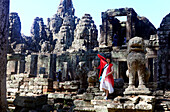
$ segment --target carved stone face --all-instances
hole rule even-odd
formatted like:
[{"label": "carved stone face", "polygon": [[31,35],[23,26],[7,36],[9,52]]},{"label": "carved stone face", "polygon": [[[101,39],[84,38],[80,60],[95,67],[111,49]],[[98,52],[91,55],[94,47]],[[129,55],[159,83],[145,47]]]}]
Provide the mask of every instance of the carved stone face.
[{"label": "carved stone face", "polygon": [[143,46],[145,46],[143,38],[139,37],[135,37],[129,40],[128,49],[129,54],[131,51],[140,52],[144,52],[145,51],[145,47]]}]

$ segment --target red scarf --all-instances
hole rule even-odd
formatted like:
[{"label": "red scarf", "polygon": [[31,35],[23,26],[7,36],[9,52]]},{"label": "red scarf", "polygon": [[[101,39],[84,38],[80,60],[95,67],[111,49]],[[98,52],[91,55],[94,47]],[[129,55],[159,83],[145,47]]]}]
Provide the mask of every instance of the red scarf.
[{"label": "red scarf", "polygon": [[[105,58],[102,56],[98,54],[98,56],[100,59],[100,65],[96,68],[99,69],[100,69],[99,74],[99,78],[100,78],[102,71],[102,70],[107,63]],[[112,74],[111,74],[104,79],[111,84],[112,84],[113,88],[114,86],[114,79]],[[109,64],[109,67],[107,69],[106,75],[107,74],[111,72],[111,68],[113,65],[114,64]]]}]

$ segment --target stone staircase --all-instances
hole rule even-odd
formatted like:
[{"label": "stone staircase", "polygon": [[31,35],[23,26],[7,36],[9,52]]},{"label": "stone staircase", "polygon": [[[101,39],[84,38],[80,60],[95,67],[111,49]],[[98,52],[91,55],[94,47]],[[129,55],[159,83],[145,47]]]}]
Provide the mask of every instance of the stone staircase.
[{"label": "stone staircase", "polygon": [[[133,112],[144,111],[149,112],[156,111],[160,111],[164,110],[165,111],[169,111],[170,109],[170,95],[169,91],[155,91],[156,85],[155,86],[154,83],[147,84],[152,88],[151,91],[153,91],[151,95],[124,95],[123,93],[125,89],[123,88],[127,88],[127,84],[125,83],[120,79],[115,80],[115,82],[114,93],[109,95],[109,99],[107,100],[103,100],[104,96],[101,95],[104,93],[99,90],[99,82],[94,85],[89,85],[86,91],[81,91],[80,86],[80,82],[78,81],[70,81],[60,82],[52,81],[49,79],[44,77],[43,75],[35,78],[29,78],[27,74],[22,74],[18,75],[11,75],[7,80],[7,88],[8,86],[7,93],[8,94],[7,98],[9,109],[13,110],[19,107],[21,103],[15,103],[14,99],[19,101],[16,102],[26,102],[28,102],[24,105],[29,105],[30,101],[27,101],[27,99],[32,98],[31,102],[35,102],[35,104],[30,108],[35,109],[34,106],[37,105],[35,99],[42,97],[43,93],[48,95],[48,101],[42,105],[41,104],[41,108],[36,108],[39,109],[43,109],[42,107],[44,106],[49,109],[51,109],[50,104],[53,108],[55,112],[73,112],[71,111],[78,112],[125,112],[123,111],[129,112]],[[20,109],[20,110],[28,107],[23,105]],[[16,96],[20,96],[16,98]]]}]

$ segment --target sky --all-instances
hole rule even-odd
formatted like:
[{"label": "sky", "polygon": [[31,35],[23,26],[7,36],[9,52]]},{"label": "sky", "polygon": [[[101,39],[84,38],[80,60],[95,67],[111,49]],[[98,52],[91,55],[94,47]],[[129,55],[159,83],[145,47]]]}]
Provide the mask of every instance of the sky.
[{"label": "sky", "polygon": [[[99,25],[103,22],[101,22],[101,12],[105,12],[108,9],[122,8],[129,7],[127,8],[132,8],[136,11],[139,16],[144,16],[148,18],[157,29],[159,27],[162,20],[166,15],[170,13],[170,0],[71,0],[73,1],[73,5],[75,9],[75,16],[79,17],[80,18],[86,13],[91,14],[96,25],[99,29]],[[30,31],[34,18],[39,17],[43,17],[45,24],[47,20],[47,18],[51,18],[57,11],[58,5],[59,7],[60,0],[10,0],[10,12],[17,12],[20,17],[21,21],[21,26],[22,28],[21,33],[28,36],[30,35]]]}]

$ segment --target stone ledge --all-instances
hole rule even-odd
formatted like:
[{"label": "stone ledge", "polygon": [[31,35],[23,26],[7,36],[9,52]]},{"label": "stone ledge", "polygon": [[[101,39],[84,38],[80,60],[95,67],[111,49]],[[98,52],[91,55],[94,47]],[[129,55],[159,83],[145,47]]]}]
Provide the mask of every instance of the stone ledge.
[{"label": "stone ledge", "polygon": [[96,112],[94,108],[95,107],[78,107],[74,108],[74,111],[83,111],[92,112]]},{"label": "stone ledge", "polygon": [[93,106],[90,101],[78,100],[74,100],[74,105],[77,107],[93,107]]}]

